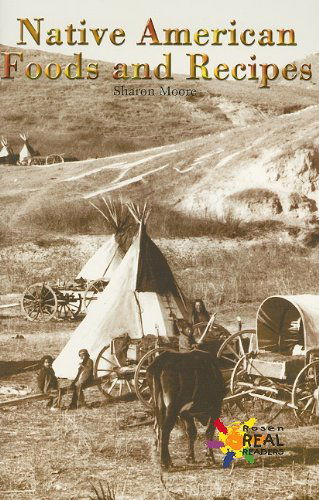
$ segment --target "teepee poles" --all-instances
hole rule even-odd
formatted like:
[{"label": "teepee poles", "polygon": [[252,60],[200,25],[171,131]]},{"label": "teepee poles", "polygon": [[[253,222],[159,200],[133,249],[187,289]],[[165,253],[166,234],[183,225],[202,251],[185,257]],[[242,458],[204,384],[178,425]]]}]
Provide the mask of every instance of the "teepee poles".
[{"label": "teepee poles", "polygon": [[127,207],[133,217],[138,224],[142,223],[146,224],[151,212],[151,209],[149,209],[147,203],[144,204],[142,209],[138,204],[131,202],[126,204]]},{"label": "teepee poles", "polygon": [[103,197],[101,197],[102,200],[105,207],[101,208],[89,200],[89,202],[103,217],[114,230],[117,234],[124,229],[127,225],[128,221],[128,213],[124,210],[124,206],[121,200],[117,206],[110,198],[108,201]]}]

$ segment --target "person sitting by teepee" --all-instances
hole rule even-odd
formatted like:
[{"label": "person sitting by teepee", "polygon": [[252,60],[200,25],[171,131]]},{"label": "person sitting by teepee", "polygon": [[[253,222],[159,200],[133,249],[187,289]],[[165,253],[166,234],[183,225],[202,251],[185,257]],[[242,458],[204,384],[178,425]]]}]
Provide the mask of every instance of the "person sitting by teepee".
[{"label": "person sitting by teepee", "polygon": [[206,308],[202,299],[196,299],[193,304],[192,311],[192,321],[193,325],[205,322],[207,323],[210,319],[210,315],[206,309]]},{"label": "person sitting by teepee", "polygon": [[179,320],[178,322],[179,336],[179,352],[188,352],[194,349],[194,348],[197,344],[193,334],[193,329],[191,324],[184,320]]},{"label": "person sitting by teepee", "polygon": [[82,348],[79,352],[79,356],[81,360],[76,378],[74,380],[71,385],[73,392],[72,399],[70,404],[69,409],[76,409],[86,406],[83,390],[88,386],[94,382],[93,371],[93,362],[87,350]]},{"label": "person sitting by teepee", "polygon": [[[46,355],[42,357],[40,363],[41,367],[37,377],[38,386],[41,392],[45,394],[50,393],[51,390],[56,391],[58,388],[58,381],[55,375],[55,373],[52,367],[53,359],[51,355]],[[55,410],[58,404],[58,396],[53,396],[49,398],[47,406],[51,408],[52,411]]]}]

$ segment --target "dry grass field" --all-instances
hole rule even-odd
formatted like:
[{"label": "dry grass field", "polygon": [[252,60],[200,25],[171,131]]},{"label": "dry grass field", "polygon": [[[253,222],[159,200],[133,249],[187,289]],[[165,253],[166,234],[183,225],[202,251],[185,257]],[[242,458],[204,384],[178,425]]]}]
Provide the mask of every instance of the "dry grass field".
[{"label": "dry grass field", "polygon": [[[114,491],[114,499],[169,499],[202,500],[211,499],[244,500],[249,496],[252,500],[279,498],[295,500],[317,499],[319,495],[319,447],[318,428],[298,428],[289,414],[281,414],[273,424],[286,427],[281,439],[285,445],[284,456],[258,458],[253,466],[238,460],[232,471],[221,468],[223,456],[220,452],[215,452],[216,462],[215,466],[207,466],[204,457],[205,443],[202,426],[198,425],[200,434],[196,446],[197,464],[186,465],[186,441],[181,429],[177,428],[172,432],[171,451],[175,467],[169,472],[164,472],[162,479],[154,451],[152,426],[128,427],[132,423],[140,422],[145,415],[144,410],[137,401],[110,402],[104,399],[96,387],[85,391],[90,408],[74,411],[50,412],[42,402],[0,409],[1,458],[0,463],[0,499],[62,499],[71,500],[97,498],[92,487],[102,485],[106,493],[108,485]],[[60,351],[75,325],[56,323],[36,325],[17,318],[0,318],[0,339],[1,359],[16,361],[38,359],[45,351],[55,355]],[[2,376],[0,386],[20,387],[27,386],[34,389],[36,372],[28,372]],[[240,411],[232,410],[232,415],[225,408],[221,417],[227,425],[241,417]],[[220,311],[220,321],[225,324],[231,319],[230,310]],[[253,320],[252,307],[245,310],[246,316]],[[14,339],[16,332],[23,333],[24,339]],[[64,408],[70,399],[65,395]]]},{"label": "dry grass field", "polygon": [[154,209],[150,226],[155,227],[158,236],[184,237],[208,235],[232,237],[240,235],[250,238],[272,226],[293,226],[311,229],[316,222],[319,196],[318,157],[317,144],[319,106],[313,106],[302,111],[264,120],[262,128],[259,124],[232,128],[224,132],[149,149],[115,155],[97,159],[43,166],[0,166],[1,197],[0,237],[8,242],[34,241],[37,237],[47,238],[48,233],[53,233],[57,236],[89,233],[97,234],[104,230],[100,217],[88,203],[93,200],[98,204],[100,195],[126,201],[147,201]]},{"label": "dry grass field", "polygon": [[[0,88],[4,98],[0,113],[2,120],[0,135],[6,135],[15,151],[20,150],[19,131],[29,131],[32,146],[42,154],[65,153],[79,160],[41,167],[2,165],[0,169],[0,276],[1,288],[0,305],[16,301],[27,286],[40,281],[72,280],[110,232],[88,200],[98,201],[99,194],[123,200],[148,201],[153,208],[148,225],[150,234],[164,253],[183,291],[191,299],[202,297],[209,311],[218,313],[217,321],[233,332],[237,330],[236,316],[241,315],[244,329],[254,327],[258,304],[269,295],[280,294],[319,293],[319,241],[318,90],[313,86],[274,84],[264,93],[254,85],[226,82],[195,83],[199,94],[193,98],[173,98],[169,101],[154,97],[149,103],[142,98],[114,97],[110,63],[100,62],[103,77],[93,81],[29,81],[19,73],[14,81],[0,81]],[[180,428],[174,430],[171,441],[171,452],[175,467],[161,476],[153,445],[152,426],[129,427],[149,416],[136,400],[114,402],[106,400],[96,387],[85,391],[89,408],[68,412],[69,395],[64,397],[64,409],[55,413],[48,410],[44,401],[0,409],[0,499],[71,500],[136,500],[170,499],[193,500],[260,500],[278,498],[294,500],[319,499],[319,448],[318,427],[300,429],[289,412],[282,412],[274,423],[284,426],[285,455],[260,458],[252,466],[239,460],[231,471],[222,469],[223,454],[216,452],[217,464],[208,467],[204,461],[205,440],[202,426],[197,444],[197,464],[190,466],[185,463],[186,441]],[[78,322],[31,323],[20,317],[18,309],[0,310],[0,402],[7,398],[3,393],[7,387],[22,391],[36,391],[36,372],[26,368],[34,365],[45,354],[58,355]],[[46,65],[53,56],[39,51],[25,51],[25,65],[31,60]],[[243,417],[238,408],[224,406],[221,419],[227,424]],[[71,61],[70,56],[56,55],[63,66]],[[188,86],[181,77],[175,77],[176,87]],[[98,496],[94,490],[102,489],[110,494]],[[313,55],[313,65],[318,67],[318,55]],[[150,82],[142,86],[158,87],[158,83]]]},{"label": "dry grass field", "polygon": [[[188,238],[159,238],[155,240],[165,255],[179,283],[189,298],[202,297],[210,310],[218,309],[220,305],[232,307],[261,301],[269,295],[276,294],[319,293],[318,248],[308,247],[286,231],[275,231],[248,240],[244,237],[228,238],[198,237]],[[105,241],[106,236],[80,235],[69,237],[35,238],[33,243],[29,242],[0,248],[0,272],[2,287],[2,294],[21,293],[29,285],[35,282],[44,281],[54,282],[58,279],[73,280],[83,265],[94,252]]]},{"label": "dry grass field", "polygon": [[[171,445],[175,468],[161,478],[153,447],[152,426],[126,427],[146,415],[137,401],[114,403],[104,400],[97,388],[87,390],[87,400],[92,407],[75,412],[64,410],[55,414],[48,411],[43,402],[0,409],[1,458],[0,463],[0,499],[83,499],[97,498],[93,487],[114,490],[115,499],[220,499],[270,499],[278,496],[293,500],[319,498],[318,463],[318,428],[296,429],[290,415],[281,415],[277,424],[290,428],[285,433],[285,456],[261,458],[252,466],[238,461],[232,471],[222,469],[222,454],[216,453],[217,465],[208,467],[204,460],[205,441],[202,427],[196,448],[198,461],[193,467],[185,463],[185,439],[180,429],[173,430]],[[276,293],[318,293],[318,249],[305,245],[304,236],[309,229],[286,225],[279,221],[195,220],[167,212],[154,209],[149,231],[166,256],[181,286],[189,297],[203,297],[209,310],[218,312],[217,320],[234,332],[237,326],[236,315],[241,315],[245,327],[253,327],[258,304],[268,295]],[[28,212],[24,207],[13,214],[10,228],[4,226],[0,252],[0,272],[2,288],[2,303],[14,301],[27,285],[40,280],[73,279],[85,261],[104,240],[108,230],[92,212],[65,211],[65,207],[48,203],[41,206],[35,196],[27,199]],[[16,316],[0,317],[0,386],[35,390],[35,371],[12,373],[13,369],[31,365],[45,353],[57,355],[76,326],[75,322],[65,323],[32,324]],[[242,416],[235,409],[231,415],[225,408],[222,417],[227,424]],[[16,169],[21,183],[33,182]],[[18,206],[18,187],[11,200]],[[32,213],[33,202],[39,208]],[[70,400],[65,396],[65,407]],[[15,338],[18,333],[25,338]]]},{"label": "dry grass field", "polygon": [[[282,413],[275,422],[286,427],[284,436],[285,456],[259,458],[253,466],[237,460],[233,471],[222,469],[222,453],[216,452],[216,466],[207,466],[204,457],[205,441],[202,426],[196,448],[198,462],[191,467],[185,463],[186,444],[183,432],[179,428],[172,433],[171,447],[175,468],[161,477],[153,446],[152,426],[126,427],[148,416],[136,400],[113,403],[105,400],[97,388],[87,389],[87,400],[91,407],[77,411],[50,412],[42,402],[0,409],[1,460],[0,465],[0,499],[83,499],[97,498],[93,487],[113,490],[116,499],[246,499],[248,495],[253,500],[278,497],[296,500],[319,498],[319,445],[317,428],[298,429],[290,413]],[[296,293],[300,290],[318,292],[316,287],[317,251],[291,241],[288,234],[275,234],[272,238],[248,241],[237,239],[218,240],[206,237],[185,239],[161,239],[156,241],[167,257],[179,281],[190,297],[203,296],[210,310],[218,310],[218,322],[236,332],[236,315],[241,315],[245,328],[253,327],[258,303],[270,293]],[[17,294],[29,283],[35,280],[49,278],[72,278],[85,260],[105,238],[101,236],[79,236],[56,239],[40,239],[35,242],[1,249],[1,275],[5,292]],[[33,364],[45,353],[58,354],[75,328],[76,322],[29,323],[11,310],[11,316],[0,317],[1,387],[5,386],[36,391],[36,371],[17,371]],[[242,416],[239,409],[229,410],[225,407],[221,418],[228,424]],[[64,397],[64,408],[69,403],[69,396]],[[7,302],[11,296],[3,296],[1,302]],[[284,265],[289,257],[290,266]],[[8,398],[1,394],[0,401]],[[15,338],[22,334],[24,338]]]}]

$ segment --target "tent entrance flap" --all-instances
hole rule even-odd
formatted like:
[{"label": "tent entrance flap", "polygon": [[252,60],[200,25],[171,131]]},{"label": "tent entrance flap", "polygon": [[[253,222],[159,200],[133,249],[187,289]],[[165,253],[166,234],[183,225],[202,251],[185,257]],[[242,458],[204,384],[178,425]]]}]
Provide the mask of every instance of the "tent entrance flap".
[{"label": "tent entrance flap", "polygon": [[148,335],[165,336],[170,337],[176,335],[176,328],[175,324],[177,319],[182,319],[183,317],[172,294],[161,295],[150,292],[135,292],[135,294],[139,307],[143,328],[144,335]]}]

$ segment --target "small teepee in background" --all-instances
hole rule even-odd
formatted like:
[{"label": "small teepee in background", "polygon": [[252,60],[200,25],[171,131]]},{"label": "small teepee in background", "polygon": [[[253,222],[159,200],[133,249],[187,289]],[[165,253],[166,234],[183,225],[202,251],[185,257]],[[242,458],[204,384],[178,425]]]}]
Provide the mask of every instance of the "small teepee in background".
[{"label": "small teepee in background", "polygon": [[5,137],[1,137],[1,142],[2,148],[0,152],[0,163],[5,164],[14,163],[14,155],[12,149],[8,146],[8,142],[6,138]]},{"label": "small teepee in background", "polygon": [[19,159],[20,163],[29,159],[37,155],[36,151],[33,149],[29,143],[28,136],[26,133],[21,133],[19,137],[23,140],[24,144],[19,154]]},{"label": "small teepee in background", "polygon": [[139,225],[138,232],[121,263],[115,271],[108,285],[93,304],[87,315],[71,336],[69,341],[54,362],[53,367],[58,377],[67,378],[72,378],[76,375],[79,349],[85,348],[89,351],[91,358],[95,361],[103,348],[110,344],[111,340],[124,334],[128,334],[131,339],[139,339],[147,335],[164,336],[171,337],[176,334],[176,319],[187,319],[188,315],[184,298],[176,282],[172,272],[165,258],[159,249],[146,232],[145,222],[149,214],[145,206],[141,212],[134,204],[128,207]]},{"label": "small teepee in background", "polygon": [[99,212],[113,229],[114,233],[107,240],[86,263],[76,277],[77,280],[84,279],[90,281],[102,279],[109,282],[113,274],[123,259],[127,249],[128,230],[130,226],[129,221],[129,215],[125,206],[121,203],[115,205],[112,201],[108,201],[102,198],[104,204],[102,209],[90,202],[93,207]]}]

